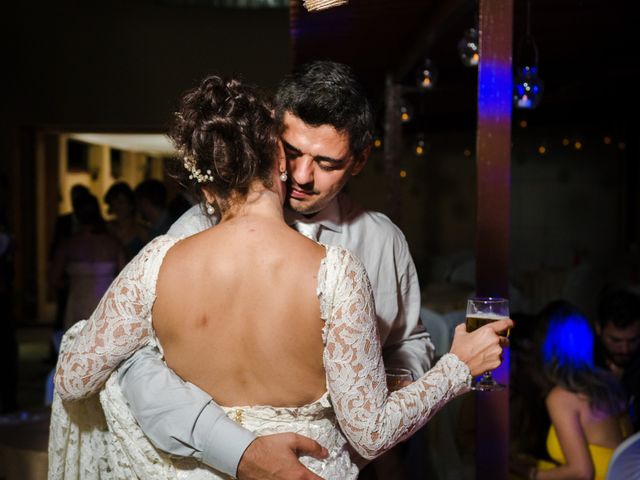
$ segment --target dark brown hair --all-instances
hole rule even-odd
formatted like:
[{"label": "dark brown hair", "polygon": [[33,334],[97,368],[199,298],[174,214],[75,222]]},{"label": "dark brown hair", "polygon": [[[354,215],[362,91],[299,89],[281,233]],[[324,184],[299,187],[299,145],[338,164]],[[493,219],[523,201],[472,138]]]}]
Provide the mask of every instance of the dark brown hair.
[{"label": "dark brown hair", "polygon": [[[271,187],[274,164],[279,138],[270,103],[259,94],[255,88],[244,84],[237,79],[212,75],[205,78],[200,85],[184,94],[169,135],[175,144],[180,156],[172,172],[181,184],[189,188],[196,197],[201,199],[201,188],[205,188],[219,196],[225,204],[232,194],[246,196],[252,183],[258,179],[267,187]],[[191,173],[184,165],[185,156],[203,173],[211,171],[211,177],[202,183],[190,177]],[[223,204],[219,207],[224,210],[227,206]]]}]

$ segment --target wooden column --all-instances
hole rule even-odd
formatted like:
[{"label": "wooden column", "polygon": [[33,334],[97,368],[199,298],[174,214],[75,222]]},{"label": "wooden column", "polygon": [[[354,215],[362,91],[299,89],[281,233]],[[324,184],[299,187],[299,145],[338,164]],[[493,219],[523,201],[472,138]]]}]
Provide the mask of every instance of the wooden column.
[{"label": "wooden column", "polygon": [[35,186],[36,208],[36,270],[37,312],[38,320],[48,319],[50,313],[47,307],[47,269],[46,218],[46,155],[45,134],[39,131],[36,135],[36,147],[35,154],[36,167]]},{"label": "wooden column", "polygon": [[399,161],[402,151],[402,131],[400,107],[402,88],[399,84],[394,83],[392,75],[388,74],[386,78],[385,89],[385,108],[384,131],[384,166],[385,174],[388,184],[387,194],[388,212],[390,217],[397,225],[401,225],[402,217],[401,192],[399,174]]},{"label": "wooden column", "polygon": [[[512,90],[512,48],[513,0],[479,0],[480,60],[478,75],[478,118],[476,152],[477,162],[477,234],[476,247],[477,269],[477,295],[508,297],[510,204],[510,169]],[[476,393],[477,430],[476,435],[476,479],[506,480],[508,476],[509,410],[508,388],[500,392]],[[509,357],[506,351],[503,365],[493,374],[499,382],[508,385]]]}]

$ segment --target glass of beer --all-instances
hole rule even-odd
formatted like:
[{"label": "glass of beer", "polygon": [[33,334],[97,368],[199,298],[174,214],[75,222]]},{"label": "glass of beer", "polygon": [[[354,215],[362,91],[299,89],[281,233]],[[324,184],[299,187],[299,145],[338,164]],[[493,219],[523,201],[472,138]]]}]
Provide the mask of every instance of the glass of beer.
[{"label": "glass of beer", "polygon": [[[496,297],[487,297],[483,298],[472,298],[467,301],[466,322],[466,328],[467,332],[471,332],[491,322],[509,318],[509,309],[508,300]],[[493,377],[491,371],[486,372],[473,383],[472,389],[480,391],[492,391],[504,389],[504,385],[497,383]],[[508,336],[508,331],[503,333]]]},{"label": "glass of beer", "polygon": [[414,381],[413,375],[411,371],[405,368],[392,367],[390,368],[386,368],[386,377],[388,389],[391,392],[397,390],[410,383]]}]

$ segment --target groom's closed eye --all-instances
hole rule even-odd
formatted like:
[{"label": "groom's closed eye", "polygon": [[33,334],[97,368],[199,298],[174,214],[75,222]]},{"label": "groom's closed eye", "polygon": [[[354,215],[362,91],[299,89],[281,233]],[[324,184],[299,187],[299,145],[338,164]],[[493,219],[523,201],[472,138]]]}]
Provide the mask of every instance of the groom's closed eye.
[{"label": "groom's closed eye", "polygon": [[294,147],[285,141],[283,139],[282,142],[284,147],[285,155],[288,160],[291,159],[296,158],[303,155],[303,153],[298,149]]}]

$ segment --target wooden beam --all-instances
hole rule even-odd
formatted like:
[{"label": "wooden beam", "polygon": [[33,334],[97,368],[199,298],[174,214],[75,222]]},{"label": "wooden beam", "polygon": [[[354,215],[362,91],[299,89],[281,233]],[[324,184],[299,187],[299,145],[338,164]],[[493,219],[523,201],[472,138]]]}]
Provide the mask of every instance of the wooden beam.
[{"label": "wooden beam", "polygon": [[402,150],[402,129],[401,122],[400,105],[402,93],[402,86],[393,82],[392,74],[387,74],[385,84],[385,107],[384,130],[384,145],[383,147],[385,175],[388,183],[387,190],[387,194],[388,210],[389,216],[397,225],[401,226],[402,222],[402,209],[401,188],[399,178],[399,161]]},{"label": "wooden beam", "polygon": [[[512,58],[513,0],[479,0],[480,62],[478,72],[478,117],[476,150],[477,166],[477,240],[476,247],[477,269],[476,278],[478,295],[508,297],[510,204],[510,166],[512,99]],[[477,393],[476,410],[476,478],[502,480],[508,479],[509,410],[508,388],[500,392]],[[509,359],[506,351],[503,364],[493,375],[499,382],[508,385]]]}]

